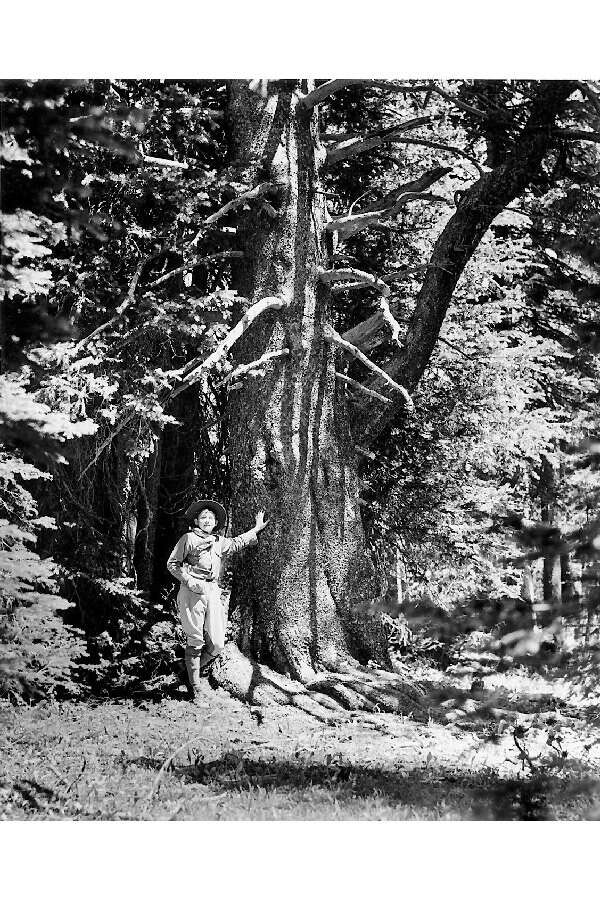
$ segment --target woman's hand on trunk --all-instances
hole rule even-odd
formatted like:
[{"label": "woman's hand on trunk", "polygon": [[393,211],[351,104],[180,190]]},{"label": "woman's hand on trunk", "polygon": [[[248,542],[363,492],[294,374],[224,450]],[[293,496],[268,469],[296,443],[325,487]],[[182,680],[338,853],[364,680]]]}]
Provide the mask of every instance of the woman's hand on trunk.
[{"label": "woman's hand on trunk", "polygon": [[260,511],[256,514],[255,521],[255,530],[257,534],[267,527],[270,521],[269,519],[265,520],[264,515],[264,511]]}]

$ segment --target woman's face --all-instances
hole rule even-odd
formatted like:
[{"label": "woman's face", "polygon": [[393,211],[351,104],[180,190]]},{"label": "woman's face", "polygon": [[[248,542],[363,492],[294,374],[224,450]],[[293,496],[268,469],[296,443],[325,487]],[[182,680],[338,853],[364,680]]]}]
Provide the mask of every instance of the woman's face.
[{"label": "woman's face", "polygon": [[216,517],[210,509],[206,508],[201,510],[200,511],[195,520],[197,526],[203,531],[211,534],[217,523]]}]

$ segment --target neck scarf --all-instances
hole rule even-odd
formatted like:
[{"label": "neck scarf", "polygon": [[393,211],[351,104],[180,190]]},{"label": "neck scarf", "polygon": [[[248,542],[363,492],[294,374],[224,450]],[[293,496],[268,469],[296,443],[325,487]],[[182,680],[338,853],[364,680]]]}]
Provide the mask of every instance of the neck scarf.
[{"label": "neck scarf", "polygon": [[195,527],[191,530],[200,540],[198,547],[199,551],[204,551],[210,549],[216,541],[216,536],[211,534],[207,534],[202,531],[199,528]]}]

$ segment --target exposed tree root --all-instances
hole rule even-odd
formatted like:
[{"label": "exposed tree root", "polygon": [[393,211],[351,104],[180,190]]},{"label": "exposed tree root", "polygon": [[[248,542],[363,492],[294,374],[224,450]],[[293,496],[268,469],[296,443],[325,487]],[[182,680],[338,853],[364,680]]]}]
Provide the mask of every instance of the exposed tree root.
[{"label": "exposed tree root", "polygon": [[426,720],[428,715],[425,703],[426,692],[419,686],[396,674],[348,664],[342,667],[345,671],[324,673],[306,684],[289,679],[266,666],[253,661],[243,654],[235,644],[228,644],[214,665],[209,677],[212,685],[224,689],[237,698],[258,706],[268,706],[274,704],[295,706],[326,722],[347,721],[349,717],[363,712],[370,713],[384,712],[409,715],[418,720]]}]

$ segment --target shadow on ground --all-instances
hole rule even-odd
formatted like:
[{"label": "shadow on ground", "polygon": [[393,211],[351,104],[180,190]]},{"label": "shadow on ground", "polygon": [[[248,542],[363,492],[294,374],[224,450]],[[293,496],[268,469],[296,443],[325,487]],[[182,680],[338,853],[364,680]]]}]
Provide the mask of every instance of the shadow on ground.
[{"label": "shadow on ground", "polygon": [[[306,764],[301,761],[257,760],[248,759],[235,752],[228,752],[216,759],[206,762],[190,750],[187,765],[177,760],[165,768],[164,777],[174,776],[189,784],[196,784],[223,796],[223,791],[236,795],[249,794],[259,788],[267,792],[282,792],[301,799],[309,792],[321,789],[337,804],[350,806],[353,801],[378,799],[383,805],[434,811],[443,819],[445,813],[458,812],[461,819],[492,820],[548,820],[556,817],[552,809],[554,804],[572,803],[576,807],[593,805],[593,795],[600,796],[600,779],[584,777],[568,780],[542,776],[531,778],[499,778],[493,770],[472,774],[441,768],[416,768],[392,771],[356,765],[342,765]],[[143,756],[130,760],[131,765],[159,771],[166,761]]]}]

